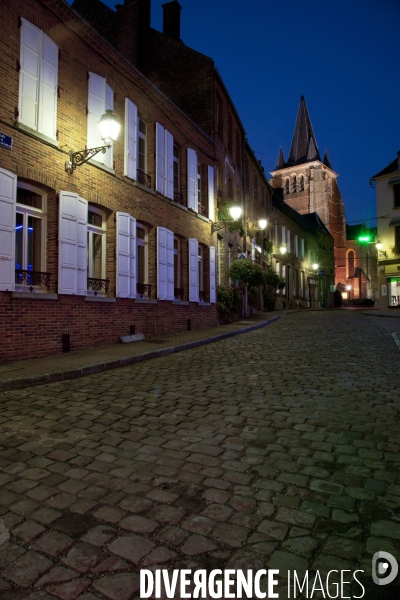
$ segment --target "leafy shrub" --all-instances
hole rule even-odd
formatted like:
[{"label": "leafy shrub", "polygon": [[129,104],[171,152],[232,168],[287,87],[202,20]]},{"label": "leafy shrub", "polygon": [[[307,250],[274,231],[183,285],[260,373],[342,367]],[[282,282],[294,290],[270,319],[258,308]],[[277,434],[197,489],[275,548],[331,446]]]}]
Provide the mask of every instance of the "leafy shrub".
[{"label": "leafy shrub", "polygon": [[276,297],[276,293],[273,291],[269,290],[265,290],[264,293],[264,305],[266,309],[272,311],[275,309]]},{"label": "leafy shrub", "polygon": [[226,317],[226,318],[237,313],[241,310],[241,293],[239,289],[231,286],[226,285],[222,285],[217,287],[217,309],[221,316]]},{"label": "leafy shrub", "polygon": [[248,290],[248,304],[254,308],[258,308],[259,300],[260,295],[259,288],[255,286],[251,286]]},{"label": "leafy shrub", "polygon": [[230,270],[230,275],[233,280],[249,285],[249,287],[261,285],[265,282],[265,274],[262,268],[259,264],[253,262],[249,259],[240,259],[232,262]]}]

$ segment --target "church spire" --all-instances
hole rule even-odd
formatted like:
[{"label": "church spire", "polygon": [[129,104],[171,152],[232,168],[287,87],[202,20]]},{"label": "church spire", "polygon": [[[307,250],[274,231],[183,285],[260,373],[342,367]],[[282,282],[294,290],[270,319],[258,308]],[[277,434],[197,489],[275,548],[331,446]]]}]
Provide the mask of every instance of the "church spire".
[{"label": "church spire", "polygon": [[279,169],[284,168],[285,164],[285,161],[283,151],[281,146],[280,148],[277,160],[276,167],[274,168]]},{"label": "church spire", "polygon": [[332,169],[332,167],[328,151],[326,148],[325,151],[323,160],[323,164],[329,168]]},{"label": "church spire", "polygon": [[304,96],[301,96],[291,147],[287,164],[287,166],[305,163],[314,160],[321,160],[316,140],[309,115]]}]

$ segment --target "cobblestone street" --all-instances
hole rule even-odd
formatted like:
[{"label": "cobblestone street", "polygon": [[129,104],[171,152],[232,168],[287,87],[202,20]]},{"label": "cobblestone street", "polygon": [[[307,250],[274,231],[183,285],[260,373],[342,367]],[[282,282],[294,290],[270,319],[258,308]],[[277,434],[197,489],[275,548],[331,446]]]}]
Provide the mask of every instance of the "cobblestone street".
[{"label": "cobblestone street", "polygon": [[[279,569],[284,575],[279,587],[279,598],[288,599],[286,572],[306,573],[364,569],[365,600],[393,600],[399,597],[398,585],[378,586],[371,581],[371,563],[374,552],[387,551],[400,561],[400,517],[399,348],[382,323],[354,311],[292,313],[266,327],[232,338],[146,362],[68,381],[0,393],[0,600],[96,600],[129,600],[139,598],[139,569]],[[362,597],[358,585],[349,593],[330,597]],[[314,592],[313,598],[325,597],[322,592]]]}]

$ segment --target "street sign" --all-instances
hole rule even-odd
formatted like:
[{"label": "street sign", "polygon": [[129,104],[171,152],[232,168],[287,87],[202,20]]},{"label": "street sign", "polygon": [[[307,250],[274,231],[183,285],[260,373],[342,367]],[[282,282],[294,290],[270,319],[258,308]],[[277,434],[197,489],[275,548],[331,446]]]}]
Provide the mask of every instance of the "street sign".
[{"label": "street sign", "polygon": [[12,150],[12,137],[4,134],[2,133],[0,133],[0,147],[4,147],[5,149]]}]

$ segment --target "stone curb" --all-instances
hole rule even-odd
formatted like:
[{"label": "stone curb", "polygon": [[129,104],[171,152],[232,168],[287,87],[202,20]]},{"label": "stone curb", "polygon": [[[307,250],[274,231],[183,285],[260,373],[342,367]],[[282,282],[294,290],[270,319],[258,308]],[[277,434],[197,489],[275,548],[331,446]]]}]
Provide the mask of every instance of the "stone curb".
[{"label": "stone curb", "polygon": [[234,331],[228,332],[211,337],[152,351],[137,355],[95,364],[76,369],[48,374],[43,374],[4,381],[0,383],[0,391],[4,391],[23,388],[41,384],[63,381],[103,372],[109,370],[122,367],[179,352],[219,341],[258,329],[262,328],[279,319],[285,315],[279,315],[265,321]]}]

